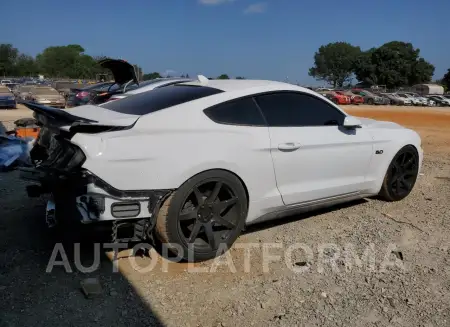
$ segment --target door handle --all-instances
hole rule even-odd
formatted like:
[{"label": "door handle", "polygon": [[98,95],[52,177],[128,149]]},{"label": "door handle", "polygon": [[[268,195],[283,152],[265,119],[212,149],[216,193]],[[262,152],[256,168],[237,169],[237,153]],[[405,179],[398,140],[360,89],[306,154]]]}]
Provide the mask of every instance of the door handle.
[{"label": "door handle", "polygon": [[278,145],[278,149],[282,151],[294,151],[300,148],[302,144],[293,142],[289,142],[287,143],[282,143]]}]

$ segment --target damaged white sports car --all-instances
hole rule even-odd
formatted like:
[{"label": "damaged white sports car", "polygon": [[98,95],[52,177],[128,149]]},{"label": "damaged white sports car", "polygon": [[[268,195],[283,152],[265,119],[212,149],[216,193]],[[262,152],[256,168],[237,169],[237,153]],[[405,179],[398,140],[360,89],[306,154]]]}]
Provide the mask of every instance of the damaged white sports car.
[{"label": "damaged white sports car", "polygon": [[70,214],[83,223],[111,222],[116,242],[152,239],[171,244],[169,249],[184,259],[204,260],[216,257],[220,244],[232,245],[246,225],[303,211],[379,194],[388,201],[401,200],[411,192],[421,166],[423,154],[418,133],[391,122],[382,122],[349,116],[329,100],[308,89],[280,82],[248,80],[209,80],[200,75],[196,81],[169,86],[108,103],[101,106],[85,105],[67,111],[26,103],[43,127],[31,155],[36,167],[22,169],[23,178],[37,182],[28,188],[29,196],[52,193],[57,215],[66,218]]}]

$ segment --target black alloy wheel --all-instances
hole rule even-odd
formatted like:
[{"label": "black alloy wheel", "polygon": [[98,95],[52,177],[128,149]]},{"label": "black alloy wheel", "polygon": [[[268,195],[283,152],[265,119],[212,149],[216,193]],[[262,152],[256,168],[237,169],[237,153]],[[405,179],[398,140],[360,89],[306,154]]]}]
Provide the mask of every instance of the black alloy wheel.
[{"label": "black alloy wheel", "polygon": [[390,165],[386,174],[380,194],[386,201],[399,201],[409,195],[413,188],[417,179],[419,166],[419,158],[416,150],[413,146],[409,145],[402,148],[395,156]]},{"label": "black alloy wheel", "polygon": [[170,251],[185,260],[194,261],[204,261],[215,257],[221,254],[231,246],[237,238],[244,227],[247,210],[247,200],[245,190],[239,179],[234,175],[225,171],[216,170],[199,174],[186,182],[165,202],[157,217],[156,230],[157,237],[168,246]]}]

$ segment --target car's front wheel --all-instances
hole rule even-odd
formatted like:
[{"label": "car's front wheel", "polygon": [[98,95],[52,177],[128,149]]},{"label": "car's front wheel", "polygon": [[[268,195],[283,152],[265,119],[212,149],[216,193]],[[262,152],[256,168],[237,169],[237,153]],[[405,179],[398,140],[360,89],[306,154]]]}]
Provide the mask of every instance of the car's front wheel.
[{"label": "car's front wheel", "polygon": [[409,145],[402,148],[395,156],[389,166],[384,179],[381,190],[379,194],[381,197],[387,201],[398,201],[404,199],[412,190],[417,179],[419,166],[419,157],[416,150],[413,146]]},{"label": "car's front wheel", "polygon": [[163,203],[158,214],[155,229],[157,238],[174,254],[186,261],[202,261],[211,259],[221,254],[235,242],[244,227],[248,209],[246,192],[239,178],[229,172],[221,170],[211,170],[197,175],[187,181]]}]

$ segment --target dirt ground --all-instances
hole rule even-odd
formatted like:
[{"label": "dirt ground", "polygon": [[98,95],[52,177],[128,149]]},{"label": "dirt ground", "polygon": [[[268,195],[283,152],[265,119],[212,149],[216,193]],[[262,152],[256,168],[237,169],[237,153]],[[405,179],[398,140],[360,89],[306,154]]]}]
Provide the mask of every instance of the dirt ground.
[{"label": "dirt ground", "polygon": [[[152,250],[149,257],[127,257],[130,251],[123,251],[118,262],[118,272],[114,272],[110,252],[100,251],[101,268],[84,274],[77,269],[73,243],[82,240],[81,263],[86,267],[95,260],[91,234],[71,229],[62,236],[53,233],[45,227],[43,214],[45,206],[43,199],[28,199],[25,194],[25,183],[18,178],[17,172],[0,173],[0,326],[299,326],[450,326],[450,109],[387,107],[345,106],[345,110],[353,115],[397,122],[417,130],[421,135],[425,152],[424,166],[413,192],[401,202],[388,203],[375,199],[368,199],[336,207],[250,227],[221,261],[211,261],[193,266],[163,260]],[[46,272],[55,244],[62,240],[73,272],[67,272],[63,266],[55,266],[50,274]],[[80,291],[80,282],[87,277],[97,277],[102,287],[101,295],[86,299]],[[0,112],[0,120],[13,120],[29,113],[25,108],[13,112]],[[243,247],[254,246],[247,266]],[[300,243],[303,247],[288,255],[286,249],[291,245]],[[268,253],[278,257],[268,261]],[[375,255],[364,257],[365,250]],[[361,259],[350,257],[351,252]]]}]

